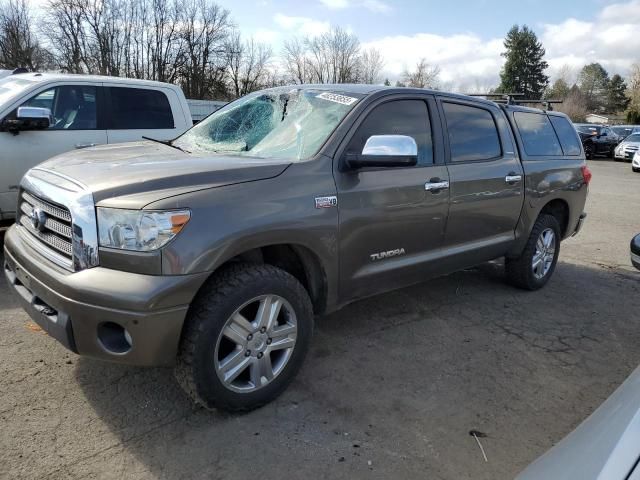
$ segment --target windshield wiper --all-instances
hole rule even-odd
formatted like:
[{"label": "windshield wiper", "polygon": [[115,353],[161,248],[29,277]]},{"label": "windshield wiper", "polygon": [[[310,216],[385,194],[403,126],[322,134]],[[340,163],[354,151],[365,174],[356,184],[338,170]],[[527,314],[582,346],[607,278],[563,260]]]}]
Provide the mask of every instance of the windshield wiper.
[{"label": "windshield wiper", "polygon": [[142,139],[151,141],[165,145],[166,145],[179,150],[185,153],[191,153],[178,146],[173,144],[171,140],[168,141],[164,140],[157,139],[145,136],[141,136]]}]

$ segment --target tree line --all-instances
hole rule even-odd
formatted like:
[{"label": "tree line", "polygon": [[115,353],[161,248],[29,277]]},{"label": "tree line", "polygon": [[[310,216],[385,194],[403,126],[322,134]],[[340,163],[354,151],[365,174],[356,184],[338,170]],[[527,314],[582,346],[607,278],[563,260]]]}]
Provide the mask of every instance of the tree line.
[{"label": "tree line", "polygon": [[269,45],[241,35],[227,10],[210,0],[47,0],[40,18],[36,19],[26,0],[5,0],[0,3],[0,68],[24,67],[30,70],[57,70],[68,73],[96,74],[154,80],[179,84],[188,98],[213,99],[232,99],[262,88],[290,83],[378,83],[383,63],[380,53],[374,49],[364,50],[357,36],[339,27],[334,27],[320,36],[294,38],[285,44],[283,66],[275,61],[274,53]]},{"label": "tree line", "polygon": [[584,121],[587,114],[592,113],[607,115],[625,113],[628,123],[640,123],[640,64],[633,65],[628,79],[629,83],[619,74],[610,75],[600,63],[591,63],[581,67],[574,79],[572,69],[567,66],[561,68],[553,84],[549,84],[549,77],[544,73],[549,64],[544,60],[545,50],[535,33],[526,26],[520,27],[516,25],[508,32],[504,42],[505,51],[502,55],[506,58],[501,73],[501,84],[495,89],[495,93],[522,93],[524,99],[548,99],[563,100],[555,109],[567,114],[575,121]]},{"label": "tree line", "polygon": [[[47,0],[38,19],[26,0],[0,0],[0,68],[24,67],[32,71],[54,70],[69,73],[97,74],[154,80],[179,84],[188,98],[205,99],[233,99],[262,88],[295,83],[380,83],[385,61],[378,50],[364,48],[356,35],[336,26],[317,36],[299,36],[288,39],[277,57],[269,45],[241,35],[229,12],[211,0]],[[586,64],[573,80],[569,67],[562,68],[552,85],[546,73],[545,49],[532,29],[515,25],[504,38],[505,62],[500,73],[500,83],[492,92],[522,93],[525,99],[558,99],[564,101],[557,109],[566,112],[574,121],[583,121],[587,113],[627,113],[628,122],[640,123],[640,65],[634,65],[627,80],[616,74],[612,76],[598,63]],[[411,68],[406,68],[394,85],[423,88],[441,88],[440,68],[422,58]],[[386,78],[383,84],[392,85]]]}]

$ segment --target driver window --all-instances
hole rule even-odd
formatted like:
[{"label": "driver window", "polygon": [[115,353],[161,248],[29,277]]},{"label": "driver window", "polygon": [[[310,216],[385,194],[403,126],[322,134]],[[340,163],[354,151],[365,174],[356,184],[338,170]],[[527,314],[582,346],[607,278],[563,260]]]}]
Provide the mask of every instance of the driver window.
[{"label": "driver window", "polygon": [[97,88],[93,86],[69,85],[53,88],[43,91],[20,106],[47,108],[51,111],[53,120],[48,130],[88,130],[97,128],[96,98],[97,94]]},{"label": "driver window", "polygon": [[418,165],[433,165],[433,149],[431,127],[426,102],[419,100],[396,100],[380,104],[372,110],[358,128],[348,145],[346,152],[351,153],[361,153],[368,138],[374,135],[405,135],[414,138],[418,147]]}]

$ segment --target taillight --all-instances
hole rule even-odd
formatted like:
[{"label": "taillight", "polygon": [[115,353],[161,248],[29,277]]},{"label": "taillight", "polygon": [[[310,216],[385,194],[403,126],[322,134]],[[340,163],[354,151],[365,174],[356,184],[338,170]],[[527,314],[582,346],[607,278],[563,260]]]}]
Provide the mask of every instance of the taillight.
[{"label": "taillight", "polygon": [[582,174],[584,181],[588,186],[592,178],[592,173],[588,166],[584,165],[581,168]]}]

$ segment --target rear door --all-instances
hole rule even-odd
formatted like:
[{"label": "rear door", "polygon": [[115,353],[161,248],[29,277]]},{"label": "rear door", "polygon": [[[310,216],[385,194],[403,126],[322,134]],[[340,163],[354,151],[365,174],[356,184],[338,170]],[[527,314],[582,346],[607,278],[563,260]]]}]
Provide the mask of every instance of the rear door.
[{"label": "rear door", "polygon": [[172,140],[181,134],[185,129],[182,119],[175,119],[172,104],[174,95],[171,90],[159,88],[138,88],[127,86],[112,86],[106,88],[108,109],[106,113],[105,122],[107,126],[108,143],[112,144],[142,140],[143,136],[161,140]]},{"label": "rear door", "polygon": [[[377,293],[413,283],[425,278],[436,251],[442,244],[447,215],[449,195],[447,188],[427,191],[425,184],[440,182],[447,186],[448,176],[444,163],[441,127],[434,98],[428,95],[385,97],[368,106],[347,135],[334,169],[338,195],[339,223],[340,294],[343,301]],[[360,154],[368,138],[374,135],[405,135],[414,138],[418,146],[418,165],[410,167],[344,169],[344,158],[350,154]]]},{"label": "rear door", "polygon": [[522,209],[524,196],[524,179],[523,170],[517,155],[512,134],[505,117],[499,107],[488,103],[472,102],[449,97],[442,97],[438,99],[446,130],[445,138],[447,164],[450,178],[450,207],[444,243],[452,258],[457,258],[452,266],[461,267],[484,261],[502,255],[514,238],[514,232]]}]

